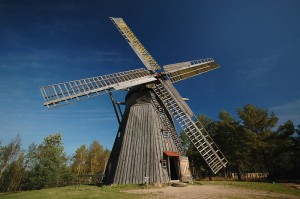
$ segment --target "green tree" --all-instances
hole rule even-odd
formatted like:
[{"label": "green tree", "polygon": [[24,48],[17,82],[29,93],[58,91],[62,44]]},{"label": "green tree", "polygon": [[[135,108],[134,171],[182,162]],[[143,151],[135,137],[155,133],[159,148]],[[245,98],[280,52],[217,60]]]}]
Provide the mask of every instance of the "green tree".
[{"label": "green tree", "polygon": [[83,145],[77,149],[74,156],[73,157],[73,163],[71,167],[72,167],[72,172],[76,175],[88,174],[87,173],[87,166],[88,150],[86,146],[84,145]]},{"label": "green tree", "polygon": [[293,152],[293,139],[292,135],[294,134],[295,130],[294,126],[292,121],[288,120],[288,121],[278,127],[277,131],[275,131],[273,136],[276,137],[272,139],[273,143],[273,147],[270,155],[271,163],[271,168],[270,168],[273,174],[273,177],[280,178],[284,177],[288,177],[291,170],[293,170],[294,166],[295,166],[292,160],[294,155]]},{"label": "green tree", "polygon": [[39,150],[38,152],[38,147],[36,144],[32,143],[28,148],[28,149],[25,154],[24,166],[25,170],[25,176],[22,182],[23,186],[21,187],[25,190],[35,189],[39,189],[43,186],[40,185],[39,177],[39,173],[37,171],[37,165],[39,162],[38,156]]},{"label": "green tree", "polygon": [[272,176],[272,172],[270,167],[271,161],[271,154],[274,137],[272,130],[277,124],[278,118],[273,112],[269,113],[266,109],[259,108],[253,105],[249,104],[241,108],[237,108],[237,112],[242,122],[245,131],[249,136],[251,144],[252,142],[251,148],[253,160],[258,164],[261,163],[262,167],[266,168],[268,172],[270,177]]},{"label": "green tree", "polygon": [[103,152],[103,146],[97,141],[93,141],[89,148],[88,153],[87,166],[88,164],[88,172],[91,174],[98,174],[102,173],[104,165]]},{"label": "green tree", "polygon": [[293,171],[295,180],[300,178],[300,161],[300,125],[298,125],[296,130],[295,128],[295,132],[296,132],[295,136],[292,136],[293,144],[293,156],[292,160],[294,164],[295,165]]},{"label": "green tree", "polygon": [[29,153],[31,157],[33,152],[36,160],[33,160],[34,168],[28,172],[27,180],[25,184],[27,185],[26,188],[31,189],[38,189],[43,188],[52,187],[64,184],[64,178],[66,178],[66,172],[70,173],[67,167],[66,163],[67,159],[64,153],[64,149],[62,141],[62,135],[59,133],[55,133],[57,134],[45,136],[43,143],[38,146],[35,151],[33,146]]},{"label": "green tree", "polygon": [[21,183],[24,176],[24,168],[23,164],[24,158],[23,152],[22,151],[18,157],[18,159],[10,163],[4,171],[2,176],[0,180],[0,191],[3,192],[11,192],[20,190],[22,184]]},{"label": "green tree", "polygon": [[264,134],[269,132],[277,125],[278,121],[278,117],[272,112],[269,114],[268,110],[256,107],[256,106],[250,104],[246,104],[243,108],[238,108],[237,111],[238,114],[243,123],[244,127],[245,128],[259,135],[263,136]]},{"label": "green tree", "polygon": [[19,135],[17,135],[15,139],[10,142],[7,146],[4,146],[0,147],[0,177],[1,179],[1,175],[9,165],[9,164],[17,159],[19,155],[21,147],[21,139]]},{"label": "green tree", "polygon": [[21,181],[24,175],[24,169],[23,164],[24,154],[22,150],[21,152],[21,139],[19,135],[17,137],[6,146],[1,146],[0,149],[1,150],[0,157],[0,191],[2,192],[13,191],[17,191],[20,189],[21,185]]},{"label": "green tree", "polygon": [[27,149],[24,160],[24,166],[26,171],[30,171],[31,170],[36,166],[38,162],[37,157],[38,152],[37,149],[37,145],[33,143],[28,147],[28,151]]},{"label": "green tree", "polygon": [[217,122],[215,141],[218,143],[218,147],[222,149],[221,150],[228,161],[228,169],[233,168],[237,174],[238,180],[242,180],[242,170],[244,170],[247,163],[248,157],[249,156],[247,148],[248,145],[247,140],[247,135],[242,127],[229,113],[225,111],[221,111],[219,114],[220,121]]}]

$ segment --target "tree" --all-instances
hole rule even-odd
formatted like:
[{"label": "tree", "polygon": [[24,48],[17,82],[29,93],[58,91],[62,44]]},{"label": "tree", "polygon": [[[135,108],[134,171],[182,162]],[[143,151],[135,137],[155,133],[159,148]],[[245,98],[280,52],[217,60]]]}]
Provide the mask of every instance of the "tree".
[{"label": "tree", "polygon": [[262,163],[262,166],[266,168],[268,172],[270,177],[272,176],[272,172],[270,168],[270,153],[272,149],[272,144],[274,137],[272,130],[276,125],[278,121],[278,117],[272,112],[270,114],[267,110],[259,108],[253,105],[249,104],[241,108],[237,108],[237,112],[239,116],[242,121],[244,130],[245,130],[251,140],[249,141],[252,143],[251,147],[252,155],[256,162],[256,164],[260,162]]},{"label": "tree", "polygon": [[219,114],[220,121],[217,122],[217,124],[215,140],[226,158],[229,162],[227,168],[233,168],[236,172],[238,177],[238,181],[242,179],[242,168],[244,171],[246,163],[248,159],[247,142],[247,136],[241,125],[226,111],[221,111]]},{"label": "tree", "polygon": [[39,174],[37,171],[37,165],[39,162],[38,156],[39,150],[38,152],[38,147],[36,144],[32,143],[28,148],[28,149],[25,154],[24,166],[25,172],[25,176],[22,182],[23,186],[21,187],[25,190],[38,189],[42,188],[41,187],[39,180]]},{"label": "tree", "polygon": [[29,171],[33,169],[37,164],[38,163],[37,158],[37,153],[38,153],[37,149],[37,145],[33,143],[28,147],[28,149],[25,155],[24,162],[24,166],[26,171]]},{"label": "tree", "polygon": [[[219,113],[219,121],[214,121],[203,115],[197,116],[199,120],[216,143],[228,161],[227,170],[234,170],[238,175],[238,179],[241,180],[244,173],[268,172],[271,179],[281,178],[288,179],[296,179],[300,177],[300,161],[300,124],[296,130],[291,121],[287,121],[283,124],[277,127],[278,117],[272,112],[249,104],[237,109],[238,119],[233,118],[226,110]],[[188,140],[187,136],[181,132],[182,141],[187,151],[187,153],[194,168],[199,171],[208,171],[206,164],[194,146]]]},{"label": "tree", "polygon": [[86,146],[84,145],[83,145],[77,149],[74,156],[73,157],[73,163],[71,167],[72,167],[72,171],[75,175],[79,176],[77,175],[87,174],[87,164],[88,150]]},{"label": "tree", "polygon": [[71,166],[72,170],[72,171],[75,175],[90,174],[100,174],[104,173],[107,162],[110,155],[110,151],[107,149],[103,150],[103,146],[97,141],[93,141],[88,149],[85,145],[80,146],[76,151],[74,156],[73,157],[73,162]]},{"label": "tree", "polygon": [[28,155],[31,156],[35,153],[36,162],[33,160],[34,168],[28,172],[27,180],[25,184],[27,189],[38,189],[57,186],[62,184],[64,182],[64,178],[66,178],[66,172],[70,173],[68,170],[66,163],[66,157],[64,151],[62,140],[62,135],[59,133],[55,133],[57,134],[45,136],[43,143],[38,146],[36,150],[35,150],[33,145],[30,152]]},{"label": "tree", "polygon": [[11,192],[20,190],[21,186],[21,184],[24,174],[24,169],[23,164],[24,158],[24,154],[22,151],[18,157],[18,159],[10,163],[4,171],[2,176],[0,180],[0,191],[3,192]]},{"label": "tree", "polygon": [[15,139],[12,141],[6,146],[0,147],[0,178],[1,176],[1,175],[9,165],[10,163],[14,161],[18,158],[21,147],[21,139],[19,135],[17,135]]},{"label": "tree", "polygon": [[277,131],[275,131],[273,136],[276,137],[272,139],[273,143],[272,148],[270,155],[271,164],[270,168],[271,172],[272,170],[273,178],[277,178],[288,177],[295,166],[292,160],[294,155],[293,152],[293,139],[292,135],[294,134],[295,130],[294,126],[292,121],[288,120],[288,121],[278,127]]},{"label": "tree", "polygon": [[21,152],[21,139],[19,135],[17,137],[6,146],[1,146],[0,149],[1,150],[0,157],[0,191],[3,192],[12,191],[16,191],[20,189],[21,185],[21,181],[24,175],[24,169],[23,164],[24,154],[22,150]]},{"label": "tree", "polygon": [[295,128],[295,132],[296,132],[295,136],[292,136],[293,144],[293,156],[292,160],[295,166],[294,167],[293,172],[295,180],[300,178],[300,161],[300,125],[298,125],[296,130]]},{"label": "tree", "polygon": [[242,108],[238,108],[237,111],[238,114],[243,123],[244,127],[245,128],[257,134],[258,135],[262,135],[263,137],[263,134],[269,132],[276,126],[278,121],[278,117],[272,112],[271,111],[270,115],[266,109],[259,108],[253,105],[249,104],[247,104]]},{"label": "tree", "polygon": [[[110,151],[107,149],[103,150],[103,146],[97,141],[93,141],[88,149],[85,145],[80,146],[76,151],[74,156],[73,157],[73,162],[71,167],[72,169],[73,174],[80,178],[76,179],[82,182],[97,183],[99,182],[99,176],[96,175],[99,174],[103,174],[110,154]],[[89,176],[92,175],[92,178],[89,178],[85,176]]]},{"label": "tree", "polygon": [[98,174],[102,173],[104,165],[103,152],[103,146],[97,141],[93,141],[89,148],[88,153],[88,157],[87,161],[88,167],[88,172],[91,174]]}]

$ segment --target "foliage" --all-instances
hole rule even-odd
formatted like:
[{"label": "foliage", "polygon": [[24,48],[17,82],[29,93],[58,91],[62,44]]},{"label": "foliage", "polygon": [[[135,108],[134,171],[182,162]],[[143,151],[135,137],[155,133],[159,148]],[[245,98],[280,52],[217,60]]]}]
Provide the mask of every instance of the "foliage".
[{"label": "foliage", "polygon": [[42,144],[37,145],[35,144],[31,144],[26,151],[21,150],[21,138],[18,136],[6,146],[2,146],[0,141],[0,192],[12,192],[22,190],[29,190],[46,188],[69,185],[74,183],[77,175],[90,173],[101,173],[104,171],[107,160],[110,153],[107,149],[103,150],[103,148],[98,141],[94,141],[88,150],[84,145],[76,151],[73,165],[69,164],[67,156],[65,155],[62,140],[62,136],[59,132],[45,137]]},{"label": "foliage", "polygon": [[21,146],[20,147],[21,139],[19,135],[17,137],[6,146],[1,146],[0,149],[0,176],[4,170],[5,171],[9,164],[17,159],[19,155]]},{"label": "foliage", "polygon": [[38,174],[40,178],[38,179],[41,183],[43,187],[47,187],[58,186],[61,179],[61,175],[62,175],[61,171],[64,166],[65,156],[63,153],[63,147],[61,141],[61,134],[56,134],[53,136],[51,135],[46,137],[43,144],[39,146],[39,151],[38,156],[39,160],[39,164],[35,167]]},{"label": "foliage", "polygon": [[79,175],[86,174],[87,172],[87,165],[86,160],[87,162],[88,151],[86,146],[84,144],[77,149],[73,158],[73,163],[71,167],[74,174]]},{"label": "foliage", "polygon": [[[225,172],[229,172],[237,173],[238,179],[241,180],[244,173],[268,173],[270,180],[287,178],[290,179],[296,179],[300,177],[299,175],[300,166],[299,162],[300,156],[299,126],[295,130],[294,125],[291,121],[286,121],[284,124],[277,126],[278,118],[274,113],[264,109],[249,104],[237,109],[238,120],[225,111],[219,112],[219,121],[214,121],[203,115],[198,116],[198,120],[201,122],[228,160],[228,164]],[[192,144],[188,143],[186,135],[180,134],[187,149],[187,154],[191,160],[192,166],[192,171],[195,169],[203,174],[209,171],[203,159]]]},{"label": "foliage", "polygon": [[216,141],[218,145],[222,150],[225,156],[228,160],[230,164],[227,166],[235,168],[239,180],[241,180],[241,174],[244,169],[249,163],[249,149],[249,144],[248,139],[249,136],[245,130],[240,126],[239,122],[234,119],[228,112],[222,111],[219,114],[220,121],[217,122],[215,141]]},{"label": "foliage", "polygon": [[24,160],[24,153],[21,149],[21,138],[18,136],[6,146],[1,146],[0,149],[0,190],[1,192],[12,191],[16,191],[20,189],[21,185],[21,181],[23,177],[24,173],[23,158]]},{"label": "foliage", "polygon": [[103,166],[104,161],[102,161],[103,149],[102,145],[100,145],[98,141],[94,141],[90,146],[88,152],[87,165],[88,163],[88,171],[91,175],[92,174],[104,173]]},{"label": "foliage", "polygon": [[[90,175],[99,174],[103,174],[105,170],[106,164],[108,160],[110,153],[111,152],[107,149],[103,150],[103,146],[97,141],[93,141],[88,149],[85,145],[80,146],[76,151],[74,156],[73,157],[73,164],[71,165],[72,171],[76,176],[84,176],[88,174]],[[82,177],[77,180],[81,183],[94,183],[92,184],[99,183],[99,182],[98,178],[93,178],[91,179]]]}]

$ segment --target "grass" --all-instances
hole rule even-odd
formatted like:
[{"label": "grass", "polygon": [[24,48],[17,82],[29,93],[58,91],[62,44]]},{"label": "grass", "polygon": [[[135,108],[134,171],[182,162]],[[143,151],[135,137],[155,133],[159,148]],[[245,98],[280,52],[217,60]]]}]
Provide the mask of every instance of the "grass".
[{"label": "grass", "polygon": [[235,181],[197,181],[193,184],[198,185],[219,185],[234,186],[234,187],[250,189],[255,190],[267,191],[276,193],[280,193],[287,194],[300,197],[300,190],[297,189],[289,186],[287,186],[287,184],[280,183],[272,184],[274,183],[259,182],[255,182]]},{"label": "grass", "polygon": [[[142,198],[146,195],[139,195],[128,193],[122,192],[123,190],[138,189],[150,188],[154,186],[147,187],[143,185],[138,185],[128,184],[130,185],[125,185],[105,186],[101,187],[84,185],[76,186],[72,186],[53,188],[38,190],[18,192],[16,193],[0,193],[0,199],[33,199],[37,198],[48,199],[59,199],[78,198],[82,199],[87,198],[98,198],[109,199],[118,198],[123,199],[127,198],[134,199]],[[282,193],[286,194],[300,197],[300,191],[294,188],[290,187],[280,183],[276,184],[257,182],[230,181],[197,181],[193,183],[195,186],[208,185],[219,185],[230,186],[255,190],[259,190],[272,192],[277,193]]]},{"label": "grass", "polygon": [[106,186],[100,187],[94,186],[83,185],[79,186],[72,186],[53,188],[38,190],[18,192],[16,193],[0,193],[0,199],[32,199],[36,198],[49,199],[65,199],[70,198],[74,199],[79,198],[77,199],[92,198],[111,199],[118,198],[123,199],[127,198],[136,199],[141,198],[141,196],[133,194],[121,192],[123,190],[132,189],[136,189],[140,187],[139,185],[132,185]]}]

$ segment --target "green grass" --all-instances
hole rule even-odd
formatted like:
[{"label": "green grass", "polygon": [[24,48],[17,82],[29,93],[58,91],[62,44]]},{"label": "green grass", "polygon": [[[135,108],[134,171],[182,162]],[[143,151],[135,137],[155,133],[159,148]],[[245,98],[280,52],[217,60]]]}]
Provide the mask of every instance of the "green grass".
[{"label": "green grass", "polygon": [[198,185],[226,185],[243,188],[255,190],[259,190],[272,192],[277,193],[282,193],[291,195],[298,196],[300,197],[300,190],[297,189],[292,187],[287,186],[287,184],[277,183],[275,184],[263,182],[254,182],[236,181],[197,181],[193,184]]},{"label": "green grass", "polygon": [[74,199],[79,198],[77,199],[92,198],[111,199],[118,198],[123,199],[127,198],[136,199],[141,198],[141,196],[133,194],[121,192],[122,190],[131,189],[136,189],[141,187],[138,185],[133,185],[105,186],[101,187],[93,186],[82,185],[80,186],[71,186],[55,188],[44,189],[40,190],[26,191],[15,193],[0,193],[0,199],[32,199],[36,198],[49,199],[65,199],[70,198]]},{"label": "green grass", "polygon": [[[0,199],[33,199],[37,198],[48,199],[56,199],[78,198],[82,199],[87,198],[96,198],[111,199],[115,198],[126,199],[124,198],[136,199],[144,197],[146,195],[139,195],[128,193],[121,192],[124,190],[152,188],[154,186],[135,185],[131,184],[129,185],[121,185],[105,186],[101,187],[93,186],[82,185],[78,186],[71,186],[55,188],[44,189],[40,190],[26,191],[15,193],[0,193]],[[281,193],[300,197],[300,191],[294,188],[290,187],[285,184],[275,184],[259,182],[221,181],[198,181],[194,182],[194,186],[209,185],[220,185],[237,187],[255,190],[270,191],[268,192]],[[236,197],[235,199],[240,198]]]}]

